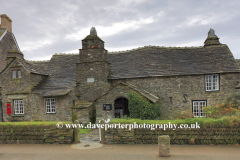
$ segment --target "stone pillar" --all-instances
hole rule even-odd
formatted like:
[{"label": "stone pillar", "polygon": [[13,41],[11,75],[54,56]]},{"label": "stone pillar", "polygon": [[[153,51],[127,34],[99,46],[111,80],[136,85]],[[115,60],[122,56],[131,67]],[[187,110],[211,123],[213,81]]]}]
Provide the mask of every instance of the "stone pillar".
[{"label": "stone pillar", "polygon": [[[99,142],[105,144],[106,140],[105,139],[105,127],[104,125],[104,127],[100,129],[101,135],[101,142]],[[103,120],[100,121],[100,128],[102,123],[103,124],[105,125],[105,121]]]},{"label": "stone pillar", "polygon": [[[78,128],[74,128],[74,142],[76,143],[80,143],[80,139],[79,128],[77,127]],[[79,122],[80,121],[76,120],[75,119],[74,124],[79,124]]]},{"label": "stone pillar", "polygon": [[160,157],[169,157],[170,155],[170,137],[167,135],[161,135],[163,136],[159,136],[158,139],[159,156]]}]

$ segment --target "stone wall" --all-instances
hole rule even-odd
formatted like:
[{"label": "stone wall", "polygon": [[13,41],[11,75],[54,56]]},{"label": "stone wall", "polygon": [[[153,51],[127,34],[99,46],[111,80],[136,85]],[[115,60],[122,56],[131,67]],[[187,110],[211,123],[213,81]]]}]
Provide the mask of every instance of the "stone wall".
[{"label": "stone wall", "polygon": [[163,135],[169,135],[170,137],[170,143],[173,144],[240,144],[240,128],[238,127],[231,128],[222,126],[212,126],[212,127],[197,129],[181,129],[175,130],[169,129],[165,130],[159,129],[152,130],[148,129],[131,129],[133,130],[125,129],[111,129],[111,128],[106,131],[105,132],[106,144],[157,144],[158,142],[158,136]]},{"label": "stone wall", "polygon": [[[78,96],[80,96],[82,101],[93,101],[108,91],[110,86],[109,81],[108,83],[107,78],[109,71],[109,63],[105,61],[101,61],[103,62],[91,62],[77,63],[76,66],[76,81],[78,85]],[[94,78],[94,82],[87,82],[88,77],[89,78]]]},{"label": "stone wall", "polygon": [[[71,115],[72,117],[71,108],[72,102],[70,102],[70,99],[69,94],[61,96],[43,97],[38,96],[37,94],[33,94],[32,96],[31,94],[31,104],[30,104],[32,107],[32,119],[30,120],[34,120],[53,121],[71,121]],[[55,101],[56,113],[46,113],[45,97],[46,98],[55,98]]]},{"label": "stone wall", "polygon": [[45,144],[49,143],[60,144],[68,144],[73,142],[73,129],[66,129],[64,126],[62,129],[58,129],[55,125],[50,125],[48,126],[44,125],[40,125],[12,126],[6,126],[2,125],[1,127],[0,125],[0,144]]},{"label": "stone wall", "polygon": [[[44,120],[42,121],[71,121],[71,117],[72,115],[70,106],[72,102],[70,102],[69,98],[69,94],[62,96],[56,96],[51,98],[55,98],[56,113],[46,113],[45,97],[41,97],[36,94],[19,94],[17,95],[3,95],[3,104],[2,102],[3,108],[3,120],[12,122],[19,121]],[[24,110],[24,114],[15,115],[14,112],[14,106],[13,101],[16,99],[21,99],[23,100]],[[12,104],[11,105],[11,114],[7,114],[6,104],[8,103]]]},{"label": "stone wall", "polygon": [[[239,84],[240,77],[240,73],[223,73],[219,74],[220,80],[219,91],[205,91],[205,75],[194,75],[182,76],[160,77],[139,78],[131,79],[125,79],[124,82],[133,84],[141,88],[146,90],[155,95],[159,97],[159,101],[158,102],[161,106],[161,119],[174,119],[177,113],[179,113],[182,111],[188,111],[192,112],[192,101],[197,100],[207,100],[207,106],[214,106],[218,104],[224,103],[227,98],[234,92],[238,92],[240,91],[234,88]],[[116,80],[113,82],[113,86],[118,84],[123,80]],[[115,98],[113,93],[109,97]],[[97,114],[102,114],[98,112]],[[118,88],[115,89],[118,90]]]}]

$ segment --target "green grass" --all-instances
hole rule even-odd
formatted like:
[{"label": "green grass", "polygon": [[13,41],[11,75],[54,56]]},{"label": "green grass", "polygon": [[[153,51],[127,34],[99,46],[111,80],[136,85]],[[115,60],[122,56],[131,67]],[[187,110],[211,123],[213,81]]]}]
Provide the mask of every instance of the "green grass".
[{"label": "green grass", "polygon": [[[26,125],[55,125],[59,122],[60,122],[62,121],[26,121],[22,122],[2,122],[1,121],[0,126],[6,125],[8,126],[13,125],[17,125],[21,126]],[[62,122],[64,124],[68,124],[73,122],[68,121],[70,122],[67,121],[66,122]]]},{"label": "green grass", "polygon": [[212,124],[216,124],[220,125],[222,124],[228,127],[234,127],[239,126],[240,128],[240,117],[238,116],[234,116],[228,117],[230,116],[226,116],[219,119],[207,118],[190,118],[183,120],[184,119],[170,120],[149,120],[131,119],[119,119],[117,118],[110,121],[112,123],[130,124],[134,124],[135,121],[137,125],[138,124],[168,124],[169,122],[172,124],[193,124],[197,122],[200,124],[201,128],[204,127],[208,127],[212,125]]},{"label": "green grass", "polygon": [[79,134],[84,134],[88,133],[92,131],[92,129],[80,129],[79,132]]}]

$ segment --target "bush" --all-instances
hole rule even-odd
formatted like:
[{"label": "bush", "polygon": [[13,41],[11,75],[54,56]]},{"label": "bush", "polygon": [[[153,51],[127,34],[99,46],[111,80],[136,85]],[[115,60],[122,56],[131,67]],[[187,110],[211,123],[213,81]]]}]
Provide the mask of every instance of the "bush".
[{"label": "bush", "polygon": [[205,107],[203,108],[203,112],[207,114],[208,117],[213,118],[219,118],[223,116],[230,116],[235,115],[238,110],[237,109],[232,107],[231,105],[227,104],[220,104],[213,107],[211,106]]},{"label": "bush", "polygon": [[145,100],[137,94],[129,92],[128,94],[129,96],[129,101],[128,108],[129,106],[130,116],[131,118],[142,119],[149,119],[153,120],[160,116],[160,109],[158,104],[156,103],[152,103],[148,101]]}]

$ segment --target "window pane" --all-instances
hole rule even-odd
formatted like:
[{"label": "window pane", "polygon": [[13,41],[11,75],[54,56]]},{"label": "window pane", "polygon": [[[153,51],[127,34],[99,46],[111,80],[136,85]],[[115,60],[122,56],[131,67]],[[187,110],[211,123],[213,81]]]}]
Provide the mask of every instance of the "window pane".
[{"label": "window pane", "polygon": [[193,116],[196,117],[205,117],[206,115],[203,111],[203,107],[207,106],[206,105],[206,101],[194,101],[193,104]]},{"label": "window pane", "polygon": [[14,100],[14,106],[15,114],[24,114],[24,109],[23,100]]},{"label": "window pane", "polygon": [[56,112],[55,105],[55,98],[46,98],[46,112],[49,113],[55,113]]},{"label": "window pane", "polygon": [[21,70],[18,70],[18,78],[21,78]]},{"label": "window pane", "polygon": [[94,78],[88,78],[87,81],[89,83],[94,82]]},{"label": "window pane", "polygon": [[12,75],[14,79],[15,77],[16,79],[16,71],[11,72],[14,74]]}]

